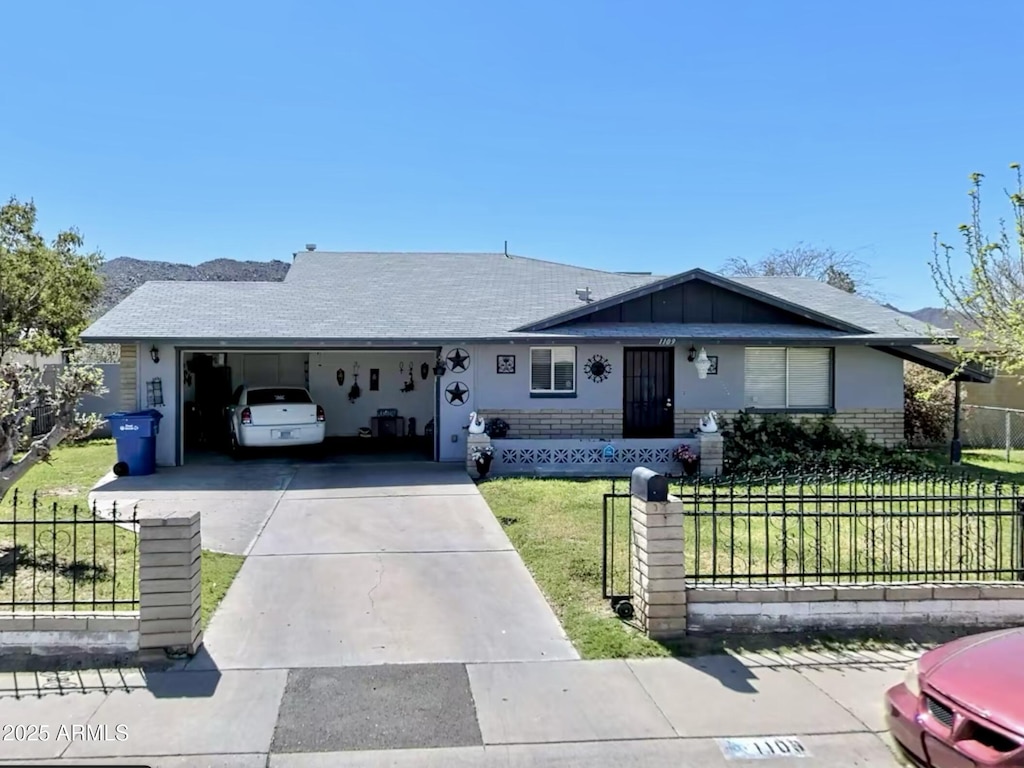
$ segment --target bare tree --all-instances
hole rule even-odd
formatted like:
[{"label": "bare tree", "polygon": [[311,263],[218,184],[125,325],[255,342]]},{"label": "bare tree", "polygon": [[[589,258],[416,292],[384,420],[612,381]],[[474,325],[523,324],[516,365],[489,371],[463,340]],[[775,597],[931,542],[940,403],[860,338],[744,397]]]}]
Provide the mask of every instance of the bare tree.
[{"label": "bare tree", "polygon": [[969,362],[984,364],[998,362],[1000,370],[1009,373],[1021,373],[1024,368],[1024,180],[1018,162],[1009,166],[1015,175],[1016,190],[1003,190],[1012,210],[1012,231],[1002,217],[990,238],[982,216],[981,187],[984,175],[980,173],[970,174],[970,220],[958,227],[968,265],[964,273],[954,268],[953,262],[957,249],[939,239],[938,232],[934,236],[931,269],[935,284],[953,321],[956,334],[962,339],[959,345],[946,344],[947,351],[963,366]]},{"label": "bare tree", "polygon": [[838,251],[830,247],[818,247],[799,243],[791,248],[771,251],[768,256],[756,261],[735,257],[728,260],[721,270],[727,274],[739,276],[795,276],[816,279],[850,293],[869,293],[872,281],[866,264],[851,253]]}]

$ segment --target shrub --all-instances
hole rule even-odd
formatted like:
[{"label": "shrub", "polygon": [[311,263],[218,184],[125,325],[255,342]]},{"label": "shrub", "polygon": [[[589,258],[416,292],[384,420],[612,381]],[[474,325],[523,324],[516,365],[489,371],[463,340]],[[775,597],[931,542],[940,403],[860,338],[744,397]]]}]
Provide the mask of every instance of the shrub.
[{"label": "shrub", "polygon": [[917,445],[932,445],[942,442],[948,438],[954,414],[954,401],[953,384],[947,381],[942,374],[914,364],[906,364],[904,371],[904,417],[905,435],[908,442]]},{"label": "shrub", "polygon": [[786,415],[768,414],[757,417],[744,413],[732,420],[723,431],[725,438],[723,471],[728,474],[743,474],[807,472],[844,472],[877,469],[899,472],[918,472],[934,469],[927,458],[902,447],[888,448],[871,441],[863,430],[842,430],[830,416],[798,422]]}]

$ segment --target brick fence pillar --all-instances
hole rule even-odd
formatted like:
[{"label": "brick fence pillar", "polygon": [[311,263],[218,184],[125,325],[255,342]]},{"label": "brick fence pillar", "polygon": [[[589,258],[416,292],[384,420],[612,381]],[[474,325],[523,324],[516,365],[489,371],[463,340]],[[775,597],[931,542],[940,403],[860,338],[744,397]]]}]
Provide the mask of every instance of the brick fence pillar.
[{"label": "brick fence pillar", "polygon": [[475,434],[470,432],[467,436],[466,466],[469,476],[477,479],[478,475],[475,462],[472,457],[473,452],[475,448],[483,448],[490,445],[491,441],[490,436],[485,433]]},{"label": "brick fence pillar", "polygon": [[194,655],[202,644],[201,617],[201,552],[200,513],[172,513],[165,516],[139,518],[139,563],[140,597],[139,649],[143,656],[177,655],[182,654]]},{"label": "brick fence pillar", "polygon": [[[668,640],[686,635],[687,609],[683,532],[682,500],[669,494],[664,502],[648,500],[650,495],[637,488],[635,478],[631,488],[632,556],[632,574],[633,604],[637,618],[648,636],[657,640]],[[634,479],[639,472],[650,470],[634,470]]]},{"label": "brick fence pillar", "polygon": [[700,475],[705,476],[713,476],[722,474],[724,457],[724,439],[720,432],[709,433],[699,432]]}]

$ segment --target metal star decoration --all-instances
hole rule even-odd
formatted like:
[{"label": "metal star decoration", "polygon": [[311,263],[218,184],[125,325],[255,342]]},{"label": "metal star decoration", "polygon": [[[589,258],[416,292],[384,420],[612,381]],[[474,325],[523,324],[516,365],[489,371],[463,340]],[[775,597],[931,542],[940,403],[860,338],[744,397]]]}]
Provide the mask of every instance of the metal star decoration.
[{"label": "metal star decoration", "polygon": [[460,405],[465,404],[465,397],[469,394],[469,390],[462,382],[456,381],[449,384],[445,391],[447,402],[453,405]]},{"label": "metal star decoration", "polygon": [[464,349],[456,348],[450,352],[447,358],[450,368],[453,372],[458,371],[466,371],[470,362],[470,356]]}]

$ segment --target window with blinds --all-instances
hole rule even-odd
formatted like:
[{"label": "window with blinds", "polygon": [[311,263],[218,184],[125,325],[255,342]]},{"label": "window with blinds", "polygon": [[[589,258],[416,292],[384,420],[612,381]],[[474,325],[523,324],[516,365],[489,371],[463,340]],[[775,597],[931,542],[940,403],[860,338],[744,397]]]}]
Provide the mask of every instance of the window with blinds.
[{"label": "window with blinds", "polygon": [[530,349],[530,359],[531,393],[575,393],[575,377],[576,355],[575,347],[535,347]]},{"label": "window with blinds", "polygon": [[765,348],[747,348],[745,354],[745,403],[747,407],[760,408],[823,408],[832,406],[832,348],[789,348],[769,347]]}]

